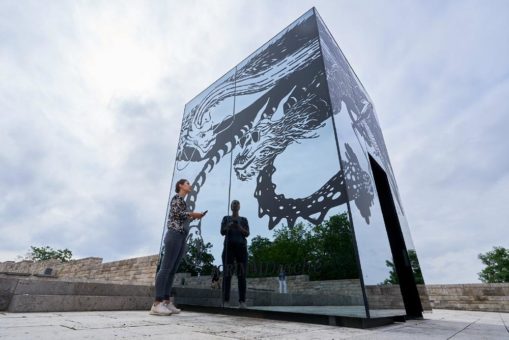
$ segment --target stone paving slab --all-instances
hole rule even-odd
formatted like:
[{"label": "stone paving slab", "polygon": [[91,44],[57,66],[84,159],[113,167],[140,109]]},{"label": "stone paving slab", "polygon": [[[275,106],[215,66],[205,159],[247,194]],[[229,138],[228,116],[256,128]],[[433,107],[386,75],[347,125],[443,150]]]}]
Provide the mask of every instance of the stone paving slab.
[{"label": "stone paving slab", "polygon": [[509,339],[509,314],[492,312],[474,312],[443,310],[436,310],[432,313],[425,313],[425,320],[412,320],[387,326],[369,329],[359,329],[252,318],[191,312],[184,311],[180,314],[167,317],[150,316],[147,311],[74,312],[50,313],[0,313],[0,339],[49,339],[53,340],[64,339],[136,339],[149,337],[153,339],[314,339],[324,340],[329,339],[482,339]]}]

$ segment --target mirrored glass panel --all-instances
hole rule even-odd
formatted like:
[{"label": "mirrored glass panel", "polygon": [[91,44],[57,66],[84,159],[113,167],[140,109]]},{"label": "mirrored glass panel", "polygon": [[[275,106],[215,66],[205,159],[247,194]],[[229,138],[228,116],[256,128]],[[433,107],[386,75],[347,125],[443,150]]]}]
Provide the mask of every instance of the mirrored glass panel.
[{"label": "mirrored glass panel", "polygon": [[[412,240],[406,216],[403,207],[397,184],[385,144],[380,126],[379,126],[375,108],[371,105],[363,117],[357,117],[357,122],[363,122],[357,125],[365,137],[363,140],[365,145],[365,149],[370,154],[371,172],[372,179],[375,180],[376,172],[373,167],[379,168],[382,181],[387,181],[387,192],[390,196],[394,211],[397,216],[397,219],[407,251],[405,255],[406,260],[410,264],[414,280],[418,287],[424,309],[431,309],[426,289],[424,287],[424,280],[415,248],[414,244]],[[398,280],[392,279],[391,283],[398,284]],[[383,189],[379,189],[378,194],[382,194]]]},{"label": "mirrored glass panel", "polygon": [[[231,186],[231,199],[240,201],[240,215],[249,221],[250,234],[245,245],[248,255],[247,272],[247,297],[249,309],[366,317],[350,226],[347,214],[345,183],[341,172],[330,111],[325,75],[320,53],[315,17],[307,14],[240,64],[236,72],[235,123],[244,126],[244,130],[233,150]],[[232,292],[237,290],[235,277],[232,282]],[[235,246],[226,250],[235,253]]]},{"label": "mirrored glass panel", "polygon": [[[172,192],[177,181],[183,178],[189,180],[192,185],[193,191],[185,197],[189,210],[203,211],[208,210],[207,215],[200,221],[194,221],[190,223],[190,231],[188,243],[188,253],[182,262],[179,272],[188,273],[193,277],[187,279],[188,284],[210,287],[211,280],[205,277],[212,275],[216,266],[221,260],[220,246],[222,242],[222,238],[219,232],[221,218],[228,213],[228,197],[230,181],[231,148],[234,142],[234,134],[231,130],[234,123],[234,113],[235,72],[232,70],[221,78],[187,104],[184,113],[172,185]],[[177,286],[182,285],[182,281],[177,281]],[[202,278],[194,278],[195,275]],[[175,195],[174,191],[170,196]]]},{"label": "mirrored glass panel", "polygon": [[362,275],[370,317],[405,314],[403,299],[399,286],[395,284],[394,279],[397,275],[391,266],[394,262],[385,222],[383,217],[376,186],[371,171],[365,139],[371,137],[371,130],[366,130],[365,120],[372,115],[372,104],[370,99],[336,44],[321,21],[319,19],[319,26],[321,42],[336,127],[338,132],[338,140],[343,168],[345,176],[350,204],[351,221],[354,227],[361,265]]}]

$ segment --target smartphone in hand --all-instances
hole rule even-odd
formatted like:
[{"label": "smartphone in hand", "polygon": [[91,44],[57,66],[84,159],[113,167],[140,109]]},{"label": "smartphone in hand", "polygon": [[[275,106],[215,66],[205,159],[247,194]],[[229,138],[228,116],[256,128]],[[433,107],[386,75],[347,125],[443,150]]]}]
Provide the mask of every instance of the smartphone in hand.
[{"label": "smartphone in hand", "polygon": [[203,214],[201,215],[205,216],[207,214],[208,210],[207,210],[201,213]]}]

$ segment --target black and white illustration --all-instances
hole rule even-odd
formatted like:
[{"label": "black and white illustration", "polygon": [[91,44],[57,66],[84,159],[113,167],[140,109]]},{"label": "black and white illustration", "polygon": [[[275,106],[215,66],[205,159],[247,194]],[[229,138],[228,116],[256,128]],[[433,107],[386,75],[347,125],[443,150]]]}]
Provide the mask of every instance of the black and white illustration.
[{"label": "black and white illustration", "polygon": [[[351,128],[354,132],[364,155],[369,153],[379,161],[387,173],[389,180],[394,191],[396,202],[399,209],[403,212],[402,206],[394,175],[381,129],[379,125],[373,103],[367,92],[359,80],[345,57],[328,31],[318,15],[318,26],[321,42],[322,53],[327,64],[326,71],[330,92],[331,102],[336,104],[336,108],[333,108],[334,114],[341,112],[341,103],[345,106],[344,113],[349,116],[351,123]],[[367,200],[356,206],[369,225],[369,217],[370,213],[369,208],[372,204],[372,197],[366,197]]]},{"label": "black and white illustration", "polygon": [[[354,178],[354,183],[349,185],[357,193],[350,198],[360,206],[373,195],[367,173],[359,167],[356,155],[351,152],[349,158],[344,160],[343,172],[338,164],[332,175],[315,188],[313,192],[301,197],[290,197],[284,192],[279,192],[273,174],[283,170],[275,166],[278,157],[286,152],[288,147],[310,139],[319,138],[321,129],[331,120],[329,98],[314,11],[310,11],[236,67],[233,71],[214,84],[185,112],[177,156],[177,171],[184,171],[191,164],[200,164],[200,168],[188,178],[192,181],[194,192],[187,198],[191,209],[200,199],[200,192],[210,176],[216,176],[214,169],[221,163],[232,163],[231,175],[238,181],[256,183],[251,197],[257,201],[259,218],[268,216],[267,228],[271,229],[284,220],[290,227],[300,218],[314,224],[321,223],[331,208],[344,204],[347,200],[345,177]],[[235,110],[229,111],[232,105],[222,105],[233,98]],[[327,156],[337,159],[337,153]],[[309,157],[306,161],[316,161]]]}]

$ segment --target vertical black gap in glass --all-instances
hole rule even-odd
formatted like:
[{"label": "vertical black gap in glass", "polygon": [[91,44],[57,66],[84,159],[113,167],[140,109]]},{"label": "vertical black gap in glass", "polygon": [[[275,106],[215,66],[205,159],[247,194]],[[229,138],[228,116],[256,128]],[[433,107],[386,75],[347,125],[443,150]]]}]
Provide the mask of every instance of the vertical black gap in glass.
[{"label": "vertical black gap in glass", "polygon": [[387,175],[385,171],[369,153],[369,160],[380,204],[394,263],[407,316],[421,319],[423,310],[407,251],[406,245],[404,239]]}]

